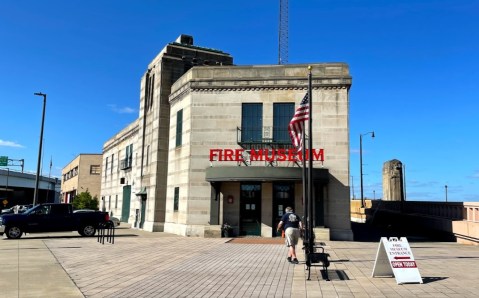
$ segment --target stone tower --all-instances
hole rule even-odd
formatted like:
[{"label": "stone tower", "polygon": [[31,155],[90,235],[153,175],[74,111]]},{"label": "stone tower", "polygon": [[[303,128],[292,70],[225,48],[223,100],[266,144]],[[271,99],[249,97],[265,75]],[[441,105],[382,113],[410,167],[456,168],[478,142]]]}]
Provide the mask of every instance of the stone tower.
[{"label": "stone tower", "polygon": [[136,172],[141,180],[139,189],[148,190],[148,197],[142,196],[142,210],[146,210],[146,204],[151,205],[142,217],[145,221],[144,229],[150,231],[163,231],[165,216],[167,191],[168,155],[169,150],[176,147],[170,145],[170,105],[169,98],[172,84],[176,81],[192,67],[200,67],[233,65],[233,58],[230,54],[217,50],[193,45],[193,36],[182,34],[175,41],[165,46],[149,65],[141,80],[139,127],[139,137],[137,146],[138,160]]},{"label": "stone tower", "polygon": [[383,200],[390,201],[403,201],[404,199],[403,171],[403,167],[401,162],[397,159],[393,159],[384,163],[383,168]]}]

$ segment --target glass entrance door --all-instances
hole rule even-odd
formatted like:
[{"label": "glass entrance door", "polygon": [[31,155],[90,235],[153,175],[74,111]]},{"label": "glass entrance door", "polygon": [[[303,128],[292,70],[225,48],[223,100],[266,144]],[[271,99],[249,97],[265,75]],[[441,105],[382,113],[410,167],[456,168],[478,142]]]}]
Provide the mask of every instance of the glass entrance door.
[{"label": "glass entrance door", "polygon": [[245,236],[253,235],[257,236],[261,236],[261,184],[257,183],[251,183],[247,184],[241,184],[240,212],[240,235]]},{"label": "glass entrance door", "polygon": [[273,221],[272,225],[273,231],[273,237],[281,237],[281,234],[277,234],[276,228],[282,217],[285,212],[285,207],[290,207],[295,208],[294,203],[294,184],[290,183],[273,183]]}]

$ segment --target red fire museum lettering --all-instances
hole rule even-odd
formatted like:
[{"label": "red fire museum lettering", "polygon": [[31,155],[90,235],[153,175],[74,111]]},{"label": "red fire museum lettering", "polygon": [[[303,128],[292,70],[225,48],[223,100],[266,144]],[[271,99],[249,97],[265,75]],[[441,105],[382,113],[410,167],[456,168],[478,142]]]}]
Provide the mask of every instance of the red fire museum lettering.
[{"label": "red fire museum lettering", "polygon": [[[302,152],[298,152],[294,149],[260,149],[258,150],[252,149],[248,151],[250,161],[302,161],[303,157]],[[240,162],[245,161],[245,154],[246,154],[244,149],[210,149],[210,161],[235,161]],[[309,155],[312,154],[312,161],[324,161],[324,149],[313,149],[311,150],[306,150],[306,160],[309,160]]]}]

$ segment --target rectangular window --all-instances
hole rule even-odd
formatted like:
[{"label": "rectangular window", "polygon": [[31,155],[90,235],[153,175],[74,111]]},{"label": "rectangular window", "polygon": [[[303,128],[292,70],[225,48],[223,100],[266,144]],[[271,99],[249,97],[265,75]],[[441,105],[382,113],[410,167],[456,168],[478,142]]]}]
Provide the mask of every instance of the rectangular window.
[{"label": "rectangular window", "polygon": [[149,163],[149,155],[150,145],[147,146],[146,159],[146,165],[150,164]]},{"label": "rectangular window", "polygon": [[111,196],[108,196],[108,209],[111,210]]},{"label": "rectangular window", "polygon": [[107,177],[107,173],[108,167],[109,159],[110,158],[106,157],[105,168],[105,178]]},{"label": "rectangular window", "polygon": [[132,167],[133,146],[133,145],[134,144],[129,144],[131,145],[126,146],[125,151],[125,158],[123,162],[123,169],[127,169]]},{"label": "rectangular window", "polygon": [[112,154],[111,159],[111,170],[110,168],[111,172],[112,173],[113,173],[114,163],[114,154]]},{"label": "rectangular window", "polygon": [[150,72],[148,72],[145,77],[145,98],[144,96],[145,104],[145,109],[146,111],[150,111],[152,107],[153,103],[154,91],[154,87],[155,73],[150,76]]},{"label": "rectangular window", "polygon": [[118,207],[118,195],[116,195],[115,198],[115,204],[114,208],[117,209]]},{"label": "rectangular window", "polygon": [[174,190],[174,211],[178,211],[179,199],[179,187],[175,187]]},{"label": "rectangular window", "polygon": [[183,115],[183,111],[182,109],[177,112],[176,131],[176,147],[181,146],[182,142],[182,129]]},{"label": "rectangular window", "polygon": [[93,175],[99,175],[100,173],[100,165],[91,165],[90,168],[90,174]]},{"label": "rectangular window", "polygon": [[288,130],[288,126],[294,114],[294,103],[273,103],[273,141],[280,143],[290,143],[291,141]]},{"label": "rectangular window", "polygon": [[262,116],[263,112],[263,108],[262,103],[242,103],[242,111],[241,134],[241,142],[262,142],[262,138],[263,120]]}]

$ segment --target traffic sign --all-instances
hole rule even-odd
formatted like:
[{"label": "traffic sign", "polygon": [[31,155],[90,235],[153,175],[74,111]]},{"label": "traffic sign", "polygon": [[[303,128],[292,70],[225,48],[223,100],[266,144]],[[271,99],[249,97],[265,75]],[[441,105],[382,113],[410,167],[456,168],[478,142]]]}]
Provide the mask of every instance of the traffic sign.
[{"label": "traffic sign", "polygon": [[0,156],[0,166],[7,166],[8,164],[8,156]]}]

